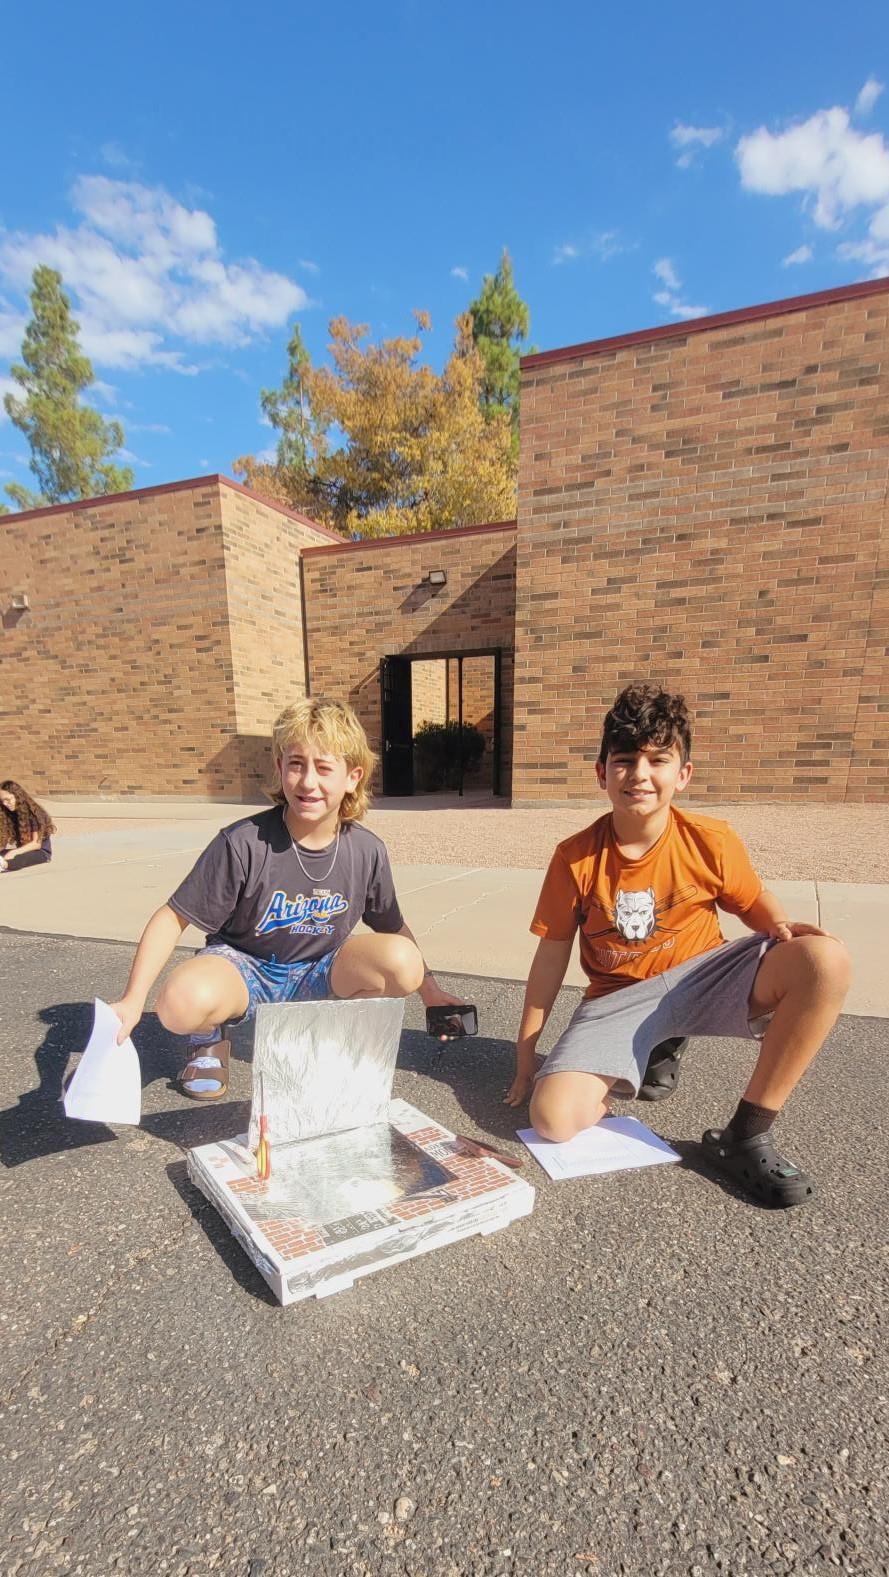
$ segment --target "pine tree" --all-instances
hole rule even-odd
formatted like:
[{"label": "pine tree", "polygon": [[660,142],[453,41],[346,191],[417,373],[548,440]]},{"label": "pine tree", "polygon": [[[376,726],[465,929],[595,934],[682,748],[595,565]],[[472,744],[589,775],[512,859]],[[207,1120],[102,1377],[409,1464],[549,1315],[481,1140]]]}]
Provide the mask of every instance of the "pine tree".
[{"label": "pine tree", "polygon": [[321,436],[312,414],[309,401],[308,382],[311,369],[311,362],[298,325],[294,326],[287,348],[288,371],[280,390],[262,390],[260,397],[261,408],[273,428],[279,433],[276,464],[282,469],[308,470]]},{"label": "pine tree", "polygon": [[31,450],[30,468],[42,490],[36,494],[17,484],[7,485],[6,492],[20,510],[123,491],[134,486],[132,470],[112,464],[110,457],[124,444],[124,433],[118,421],[106,422],[94,408],[81,403],[80,396],[94,381],[93,367],[78,345],[79,326],[71,316],[69,300],[62,289],[62,275],[43,264],[35,267],[30,298],[33,315],[26,328],[22,346],[22,362],[11,366],[11,375],[23,389],[22,399],[8,393],[3,401],[8,415],[28,440]]},{"label": "pine tree", "polygon": [[469,306],[474,341],[482,360],[483,374],[480,401],[486,417],[503,412],[510,417],[516,449],[518,444],[519,370],[520,357],[530,349],[523,344],[528,334],[530,321],[529,309],[515,288],[512,263],[508,251],[504,249],[496,274],[484,276],[480,294]]}]

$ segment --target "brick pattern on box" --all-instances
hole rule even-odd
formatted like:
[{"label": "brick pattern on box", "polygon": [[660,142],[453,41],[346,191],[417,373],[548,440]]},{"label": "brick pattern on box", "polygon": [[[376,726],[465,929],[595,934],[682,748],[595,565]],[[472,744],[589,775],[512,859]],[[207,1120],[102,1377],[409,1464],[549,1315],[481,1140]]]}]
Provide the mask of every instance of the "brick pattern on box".
[{"label": "brick pattern on box", "polygon": [[[381,737],[379,665],[383,656],[444,654],[486,647],[502,647],[502,736],[501,787],[508,794],[511,764],[513,665],[512,656],[515,615],[515,542],[513,530],[496,529],[452,534],[430,540],[415,537],[331,550],[309,550],[303,554],[310,692],[329,695],[352,704],[361,719],[374,750],[379,753]],[[439,590],[423,585],[424,577],[432,567],[447,570],[447,585]],[[379,772],[374,783],[379,792]]]},{"label": "brick pattern on box", "polygon": [[886,798],[889,743],[886,503],[889,474],[889,297],[880,294],[629,346],[525,368],[523,376],[517,567],[514,804],[590,800],[602,715],[624,682],[645,676],[684,691],[696,714],[694,793],[698,796],[836,801]]},{"label": "brick pattern on box", "polygon": [[[503,1174],[490,1159],[462,1154],[459,1140],[455,1140],[444,1130],[433,1125],[410,1133],[405,1137],[424,1150],[436,1144],[444,1147],[438,1153],[452,1176],[447,1182],[424,1193],[389,1202],[380,1211],[381,1221],[387,1217],[406,1222],[420,1219],[455,1203],[502,1190],[504,1183]],[[306,1256],[326,1246],[322,1232],[310,1222],[297,1214],[261,1222],[261,1232],[276,1250],[288,1259]],[[263,1197],[269,1185],[257,1177],[248,1176],[232,1180],[228,1186],[235,1196]]]}]

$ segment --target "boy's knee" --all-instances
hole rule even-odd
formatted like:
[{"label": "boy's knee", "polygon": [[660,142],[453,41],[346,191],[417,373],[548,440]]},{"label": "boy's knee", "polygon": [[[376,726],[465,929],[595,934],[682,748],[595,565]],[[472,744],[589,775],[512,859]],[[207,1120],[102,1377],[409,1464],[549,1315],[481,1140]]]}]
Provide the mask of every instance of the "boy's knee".
[{"label": "boy's knee", "polygon": [[406,937],[393,936],[388,939],[386,958],[387,981],[391,995],[409,995],[418,990],[424,977],[423,959],[418,947]]},{"label": "boy's knee", "polygon": [[212,992],[200,982],[195,981],[185,982],[177,979],[175,973],[162,986],[157,998],[155,1011],[163,1027],[172,1033],[184,1034],[194,1030],[208,1019],[215,1005]]},{"label": "boy's knee", "polygon": [[546,1086],[548,1081],[545,1077],[539,1081],[532,1096],[529,1113],[533,1127],[540,1137],[556,1143],[567,1142],[586,1128],[594,1126],[606,1113],[605,1102],[594,1102],[580,1111],[575,1105],[547,1095]]},{"label": "boy's knee", "polygon": [[838,938],[831,936],[807,936],[794,939],[791,945],[797,948],[805,961],[805,967],[809,977],[823,988],[844,995],[851,983],[852,975],[851,957],[844,943]]}]

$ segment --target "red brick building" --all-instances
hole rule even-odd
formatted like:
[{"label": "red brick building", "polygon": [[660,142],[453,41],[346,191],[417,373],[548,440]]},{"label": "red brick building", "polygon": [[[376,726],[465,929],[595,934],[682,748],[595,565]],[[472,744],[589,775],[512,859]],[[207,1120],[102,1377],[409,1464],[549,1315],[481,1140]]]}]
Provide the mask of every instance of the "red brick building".
[{"label": "red brick building", "polygon": [[250,796],[267,780],[267,730],[278,708],[307,688],[351,700],[384,760],[389,789],[409,784],[410,736],[422,708],[454,717],[461,692],[464,716],[488,735],[489,780],[521,805],[588,800],[601,715],[624,681],[647,675],[684,690],[696,712],[696,790],[714,797],[879,801],[889,794],[889,605],[886,516],[889,487],[889,281],[881,280],[528,357],[523,365],[518,521],[425,536],[351,543],[219,476],[7,517],[0,522],[0,698],[4,746],[0,775],[20,778],[39,793]]}]

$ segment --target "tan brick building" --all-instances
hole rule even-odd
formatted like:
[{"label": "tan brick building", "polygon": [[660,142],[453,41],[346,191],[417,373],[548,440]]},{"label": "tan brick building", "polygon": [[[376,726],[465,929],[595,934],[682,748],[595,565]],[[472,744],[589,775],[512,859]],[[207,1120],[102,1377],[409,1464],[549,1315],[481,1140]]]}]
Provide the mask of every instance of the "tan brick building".
[{"label": "tan brick building", "polygon": [[696,790],[718,797],[882,799],[889,788],[889,603],[886,512],[889,483],[889,279],[530,357],[523,366],[517,567],[515,802],[584,798],[592,771],[601,715],[623,682],[648,674],[686,693],[696,712]]},{"label": "tan brick building", "polygon": [[889,796],[889,604],[886,515],[889,486],[889,281],[882,280],[534,356],[524,362],[518,521],[412,538],[348,542],[218,476],[0,519],[0,714],[4,723],[0,776],[16,776],[39,793],[248,796],[266,781],[268,729],[277,709],[307,688],[351,700],[383,756],[390,788],[409,781],[409,738],[423,708],[453,717],[462,691],[464,716],[487,734],[489,778],[521,805],[588,800],[602,712],[626,679],[648,675],[684,690],[696,710],[696,788],[714,797],[876,801]]}]

